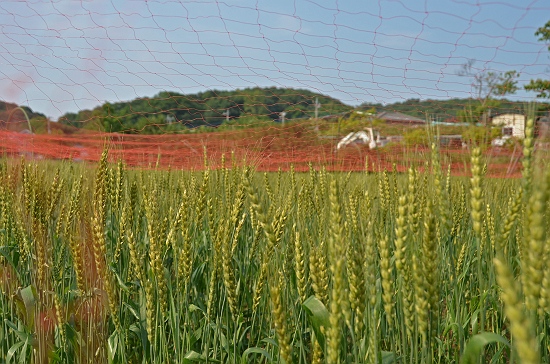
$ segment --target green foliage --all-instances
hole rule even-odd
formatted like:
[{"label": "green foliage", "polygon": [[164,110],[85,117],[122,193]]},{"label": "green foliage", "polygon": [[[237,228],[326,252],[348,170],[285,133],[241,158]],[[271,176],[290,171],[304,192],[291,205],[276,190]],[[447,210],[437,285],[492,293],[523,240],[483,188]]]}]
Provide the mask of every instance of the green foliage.
[{"label": "green foliage", "polygon": [[6,116],[2,115],[2,120],[7,120],[7,114],[14,109],[18,107],[19,107],[24,110],[29,118],[30,119],[38,117],[47,117],[42,113],[34,111],[29,107],[24,105],[20,106],[16,105],[16,104],[0,101],[0,114],[6,114]]},{"label": "green foliage", "polygon": [[509,94],[514,94],[518,90],[517,83],[516,79],[521,75],[514,70],[503,73],[488,72],[487,76],[489,80],[494,81],[494,88],[492,92],[492,96],[503,96]]},{"label": "green foliage", "polygon": [[[546,41],[550,42],[550,19],[545,25],[537,29],[537,30],[535,33],[536,36],[539,36],[539,41]],[[548,47],[549,51],[550,49],[550,44]]]},{"label": "green foliage", "polygon": [[471,103],[464,107],[464,109],[458,112],[457,115],[458,118],[461,122],[473,124],[481,122],[485,124],[487,123],[490,116],[490,114],[494,114],[497,109],[498,111],[501,104],[500,100],[493,99],[489,99],[484,103],[477,103],[473,104]]},{"label": "green foliage", "polygon": [[515,71],[500,72],[490,71],[476,71],[473,66],[476,60],[470,59],[467,63],[463,64],[461,70],[457,72],[458,75],[470,78],[472,81],[471,85],[473,90],[476,95],[476,101],[465,106],[464,110],[456,115],[465,122],[481,122],[488,125],[492,109],[496,109],[500,105],[500,101],[496,100],[495,97],[502,97],[508,94],[514,94],[517,90],[517,79],[520,75]]},{"label": "green foliage", "polygon": [[222,123],[220,127],[227,126],[246,126],[265,125],[266,123],[270,123],[273,121],[267,117],[261,117],[249,116],[245,115],[238,118],[234,118]]},{"label": "green foliage", "polygon": [[[61,116],[60,122],[84,128],[89,123],[95,123],[91,129],[99,129],[110,132],[156,134],[186,132],[190,129],[200,127],[216,127],[222,124],[231,125],[243,125],[266,121],[278,121],[281,112],[285,111],[287,120],[312,117],[314,113],[314,105],[316,97],[322,105],[318,116],[336,114],[349,108],[335,99],[302,89],[258,88],[230,91],[219,91],[213,90],[189,95],[185,95],[174,92],[162,92],[151,98],[140,98],[128,102],[106,103],[93,110],[83,110],[76,114],[70,113]],[[94,120],[99,119],[99,126]]]},{"label": "green foliage", "polygon": [[356,132],[368,127],[373,127],[377,128],[382,127],[386,125],[386,121],[381,119],[376,118],[371,116],[352,112],[345,116],[338,118],[337,122],[331,122],[328,127],[323,130],[323,134],[328,135],[345,135],[351,132]]},{"label": "green foliage", "polygon": [[494,97],[500,97],[509,94],[514,94],[517,90],[517,83],[516,79],[519,77],[519,73],[513,70],[505,72],[506,73],[491,71],[478,71],[474,69],[475,59],[471,59],[460,67],[462,68],[456,73],[460,76],[471,78],[472,82],[471,86],[476,95],[476,99],[483,105],[489,100]]},{"label": "green foliage", "polygon": [[323,348],[325,344],[325,337],[324,333],[330,326],[329,317],[329,313],[327,309],[323,303],[319,299],[314,296],[310,296],[302,305],[307,314],[309,320],[312,326],[315,333],[315,338]]},{"label": "green foliage", "polygon": [[460,364],[476,364],[481,354],[484,347],[489,344],[493,344],[500,343],[510,348],[509,342],[502,336],[494,333],[484,332],[471,337],[466,346],[463,354],[461,358]]},{"label": "green foliage", "polygon": [[386,121],[387,120],[375,118],[371,120],[370,119],[370,124],[374,127],[381,127],[387,124]]},{"label": "green foliage", "polygon": [[426,128],[415,128],[404,133],[403,141],[405,145],[410,146],[429,146],[430,144],[429,136],[428,132]]},{"label": "green foliage", "polygon": [[[540,79],[530,80],[529,84],[525,85],[524,88],[529,91],[537,92],[537,98],[550,98],[550,80],[545,80],[538,78]],[[536,30],[535,35],[539,37],[538,40],[542,42],[548,42],[548,49],[550,52],[550,20],[544,25]]]},{"label": "green foliage", "polygon": [[537,79],[535,80],[530,80],[529,84],[525,85],[524,88],[529,91],[532,91],[537,92],[537,97],[540,98],[550,98],[550,80]]},{"label": "green foliage", "polygon": [[[443,122],[446,121],[454,122],[459,121],[459,117],[464,114],[465,109],[469,110],[475,108],[475,104],[479,101],[475,99],[461,99],[456,98],[447,100],[428,100],[412,99],[387,105],[366,103],[361,105],[358,109],[363,110],[370,107],[375,107],[379,112],[388,111],[393,111],[425,119],[427,115],[437,121]],[[523,102],[509,100],[500,98],[497,105],[492,104],[492,114],[511,113],[523,112]]]},{"label": "green foliage", "polygon": [[47,119],[44,117],[37,117],[30,119],[30,124],[32,128],[33,133],[40,134],[46,133],[47,131]]},{"label": "green foliage", "polygon": [[[492,262],[497,253],[513,266],[509,283],[529,288],[529,271],[542,278],[549,256],[529,254],[533,231],[542,230],[541,243],[547,240],[549,206],[544,199],[534,210],[534,191],[548,191],[548,177],[530,176],[533,188],[526,188],[525,180],[485,178],[483,155],[476,154],[476,173],[470,182],[462,177],[444,177],[439,154],[408,156],[421,159],[422,168],[407,173],[342,173],[311,169],[308,173],[257,174],[247,167],[235,166],[198,172],[166,170],[125,169],[123,163],[94,165],[65,162],[6,160],[0,162],[0,323],[0,357],[9,362],[34,363],[128,363],[278,363],[284,336],[295,364],[305,364],[327,356],[333,336],[326,334],[335,327],[340,337],[336,361],[343,364],[398,363],[518,362],[522,337],[510,331],[512,316],[504,310],[511,301],[502,299],[509,288],[496,280],[500,277]],[[520,288],[515,311],[525,311],[531,322],[523,330],[537,339],[542,363],[549,362],[548,305],[531,309],[523,303],[529,289]],[[327,250],[323,239],[339,229],[343,254],[339,257],[345,275],[343,295],[325,294],[334,283],[335,250]],[[332,303],[340,300],[344,321],[332,321]],[[417,305],[428,288],[431,296],[428,308]],[[387,311],[382,300],[387,292],[396,304]],[[547,162],[534,157],[534,162],[547,170]],[[428,248],[437,253],[435,260],[425,255]],[[430,331],[418,330],[424,319]],[[338,190],[329,190],[332,181],[338,181]],[[273,283],[284,287],[274,294]],[[381,239],[395,243],[383,247]],[[273,310],[274,297],[281,309]],[[166,291],[160,290],[158,282],[165,283]],[[284,325],[285,335],[275,334]],[[94,238],[81,238],[89,231]],[[474,232],[479,221],[481,234]],[[475,208],[483,210],[476,219]],[[300,293],[301,278],[305,295]],[[425,282],[438,282],[428,287]]]},{"label": "green foliage", "polygon": [[498,127],[476,126],[472,125],[463,131],[462,136],[463,140],[469,145],[486,145],[490,144],[493,139],[500,137],[502,133],[500,128]]}]

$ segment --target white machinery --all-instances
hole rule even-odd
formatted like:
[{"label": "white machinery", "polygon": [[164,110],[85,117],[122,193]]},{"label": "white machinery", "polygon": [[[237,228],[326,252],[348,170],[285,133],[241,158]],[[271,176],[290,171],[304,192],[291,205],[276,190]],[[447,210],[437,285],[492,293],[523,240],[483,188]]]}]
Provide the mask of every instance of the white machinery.
[{"label": "white machinery", "polygon": [[506,142],[512,138],[508,135],[505,135],[500,138],[493,139],[491,143],[493,145],[491,146],[496,146],[501,147],[508,143]]},{"label": "white machinery", "polygon": [[381,137],[379,132],[370,128],[365,128],[364,130],[356,132],[352,132],[347,135],[338,142],[336,149],[338,150],[350,144],[360,142],[364,144],[368,144],[369,148],[372,149],[386,145],[388,142],[386,138]]}]

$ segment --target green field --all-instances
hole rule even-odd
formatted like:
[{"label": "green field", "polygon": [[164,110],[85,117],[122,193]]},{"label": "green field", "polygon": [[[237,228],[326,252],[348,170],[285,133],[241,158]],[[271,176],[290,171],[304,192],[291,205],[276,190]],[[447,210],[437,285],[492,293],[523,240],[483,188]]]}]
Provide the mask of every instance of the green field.
[{"label": "green field", "polygon": [[533,155],[532,138],[526,138],[523,179],[485,179],[485,162],[478,149],[472,149],[472,178],[450,177],[435,148],[427,171],[364,173],[330,173],[322,169],[300,174],[291,172],[261,174],[227,160],[224,168],[194,172],[162,170],[133,170],[116,161],[108,162],[108,150],[98,164],[3,159],[0,165],[0,311],[0,362],[121,363],[445,363],[519,363],[550,362],[550,243],[549,205],[550,174],[547,162]]}]

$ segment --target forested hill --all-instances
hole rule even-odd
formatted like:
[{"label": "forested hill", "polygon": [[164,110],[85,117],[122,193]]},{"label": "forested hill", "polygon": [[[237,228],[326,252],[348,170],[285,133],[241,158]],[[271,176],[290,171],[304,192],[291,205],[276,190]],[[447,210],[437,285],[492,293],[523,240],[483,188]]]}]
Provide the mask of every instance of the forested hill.
[{"label": "forested hill", "polygon": [[45,115],[41,113],[36,112],[26,106],[19,106],[13,103],[11,103],[0,101],[0,122],[1,128],[7,128],[9,129],[19,123],[23,123],[26,124],[27,122],[25,115],[20,109],[24,110],[28,118],[31,119],[39,117],[45,117]]},{"label": "forested hill", "polygon": [[[315,114],[315,100],[319,100],[318,116],[341,115],[353,110],[353,106],[347,105],[336,99],[307,90],[284,88],[256,88],[228,91],[218,91],[214,90],[186,95],[174,92],[162,92],[152,97],[140,98],[125,102],[106,103],[91,110],[82,110],[77,113],[68,113],[59,118],[59,122],[50,125],[64,133],[69,133],[67,124],[83,129],[100,130],[110,132],[156,134],[175,132],[184,132],[199,127],[217,127],[223,124],[256,126],[266,122],[278,121],[284,111],[286,120],[292,120],[312,118]],[[399,112],[424,119],[440,121],[479,121],[483,112],[492,115],[509,112],[525,113],[526,102],[505,100],[491,100],[485,108],[480,108],[480,102],[472,99],[427,100],[410,99],[406,101],[383,105],[379,103],[364,103],[355,110],[366,110],[375,108],[376,112],[391,111]],[[0,102],[0,129],[21,130],[28,127],[22,112],[16,109],[17,105]],[[44,125],[45,116],[23,106],[31,121],[33,132],[40,133],[49,130]],[[550,103],[539,103],[539,116],[550,109]]]},{"label": "forested hill", "polygon": [[161,92],[153,97],[141,98],[126,102],[107,103],[92,110],[84,110],[77,113],[68,113],[59,118],[60,122],[80,127],[113,132],[138,133],[158,133],[175,132],[201,126],[217,126],[227,121],[226,113],[229,112],[229,123],[243,124],[279,120],[282,111],[286,113],[286,119],[308,118],[314,116],[316,98],[320,105],[318,109],[318,116],[331,115],[347,111],[353,108],[333,98],[306,90],[299,89],[273,88],[254,88],[230,91],[208,91],[189,95],[185,95],[174,92]]},{"label": "forested hill", "polygon": [[[421,118],[440,121],[456,121],[463,118],[464,113],[473,113],[480,112],[479,107],[480,101],[473,99],[454,99],[445,100],[427,100],[411,99],[401,102],[383,105],[379,103],[364,103],[358,109],[365,109],[375,108],[377,112],[386,111],[393,111],[402,113]],[[503,99],[499,100],[491,100],[490,111],[492,115],[504,113],[524,113],[526,106],[525,102]],[[550,109],[550,104],[546,103],[541,103],[538,108],[541,111]]]}]

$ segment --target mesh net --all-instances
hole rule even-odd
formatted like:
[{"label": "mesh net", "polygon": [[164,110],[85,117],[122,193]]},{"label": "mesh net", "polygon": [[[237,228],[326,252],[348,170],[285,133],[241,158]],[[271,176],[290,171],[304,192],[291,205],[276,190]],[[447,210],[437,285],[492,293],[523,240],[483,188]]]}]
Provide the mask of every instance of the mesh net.
[{"label": "mesh net", "polygon": [[[336,170],[363,170],[366,164],[381,168],[402,168],[411,163],[423,164],[422,155],[427,146],[402,137],[431,121],[447,126],[458,121],[484,121],[498,114],[523,113],[523,103],[534,99],[535,94],[522,89],[531,79],[548,79],[548,44],[536,38],[535,32],[549,20],[550,5],[546,0],[525,2],[511,1],[349,1],[179,1],[159,0],[137,1],[6,1],[0,2],[0,98],[0,149],[4,154],[53,159],[98,160],[101,150],[108,144],[114,158],[122,158],[130,165],[201,169],[205,152],[214,166],[224,155],[256,165],[260,170],[288,169],[293,164],[297,170],[308,169],[308,163],[322,164]],[[392,143],[384,148],[369,149],[368,143],[337,148],[338,142],[348,133],[375,126]],[[510,175],[518,172],[517,148],[494,148],[490,172]],[[449,128],[444,133],[462,135],[462,142],[445,144],[443,150],[456,173],[466,173],[463,130]],[[508,74],[514,87],[494,90],[492,82],[504,83]],[[411,161],[411,150],[415,151],[418,161]],[[549,106],[540,107],[542,115]]]}]

